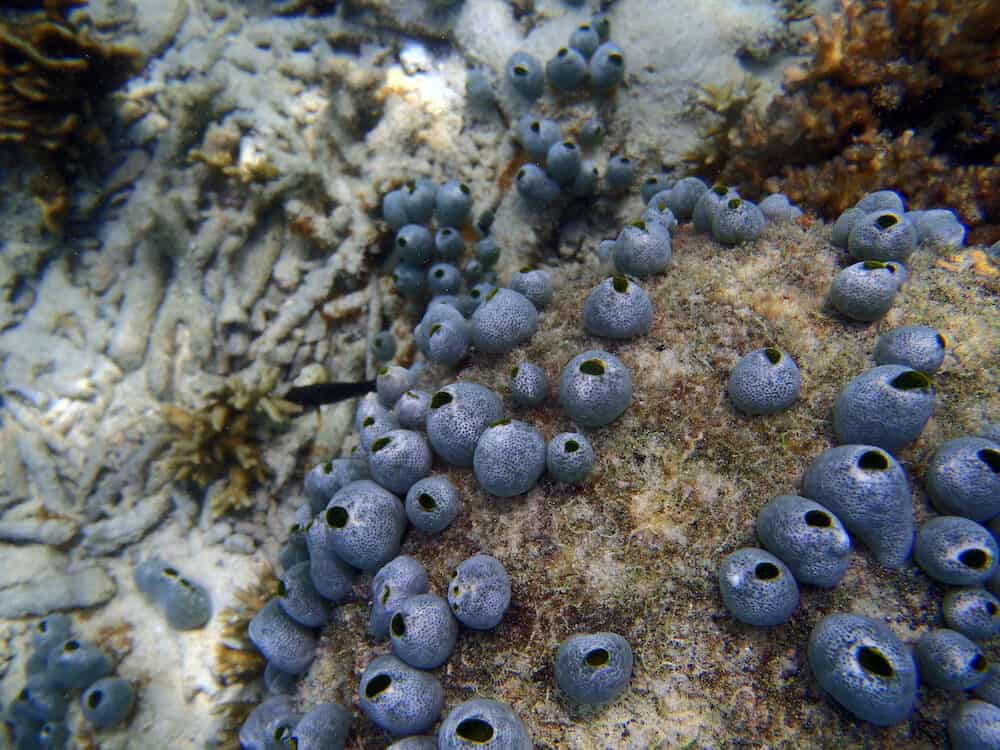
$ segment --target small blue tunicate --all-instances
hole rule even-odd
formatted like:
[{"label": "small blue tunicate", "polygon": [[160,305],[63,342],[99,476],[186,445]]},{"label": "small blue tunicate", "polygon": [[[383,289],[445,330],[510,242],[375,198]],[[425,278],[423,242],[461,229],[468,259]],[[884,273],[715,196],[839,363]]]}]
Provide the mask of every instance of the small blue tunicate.
[{"label": "small blue tunicate", "polygon": [[376,379],[376,392],[382,406],[387,409],[392,409],[398,399],[412,384],[411,374],[408,369],[397,365],[387,365],[378,371]]},{"label": "small blue tunicate", "polygon": [[480,351],[491,354],[503,354],[509,352],[532,337],[537,329],[538,315],[536,308],[528,298],[513,289],[499,288],[489,294],[482,304],[477,308],[472,317],[472,343]]},{"label": "small blue tunicate", "polygon": [[431,534],[439,533],[449,526],[459,513],[459,494],[453,483],[444,475],[425,477],[413,484],[406,495],[405,508],[408,519],[413,526],[426,533]]},{"label": "small blue tunicate", "polygon": [[524,200],[527,206],[535,210],[544,209],[559,197],[560,191],[559,185],[535,164],[529,163],[522,166],[518,171],[515,182],[519,194]]},{"label": "small blue tunicate", "polygon": [[318,593],[326,599],[335,603],[342,601],[353,589],[356,571],[339,557],[334,548],[333,535],[334,529],[326,523],[322,516],[311,522],[306,532],[306,538],[309,555],[310,575],[311,580]]},{"label": "small blue tunicate", "polygon": [[392,360],[396,353],[397,349],[397,343],[395,338],[390,331],[382,331],[373,336],[371,344],[371,349],[374,356],[381,362],[388,362]]},{"label": "small blue tunicate", "polygon": [[608,93],[615,89],[625,78],[625,58],[624,51],[616,44],[612,42],[605,42],[598,47],[592,55],[589,62],[590,74],[590,86],[597,93]]},{"label": "small blue tunicate", "polygon": [[623,193],[630,189],[635,179],[635,169],[631,160],[626,157],[618,155],[614,155],[608,161],[605,173],[605,181],[609,189],[615,193]]},{"label": "small blue tunicate", "polygon": [[423,266],[431,259],[433,248],[433,239],[428,229],[420,224],[407,224],[400,228],[396,234],[395,245],[399,253],[400,262],[415,267]]},{"label": "small blue tunicate", "polygon": [[439,226],[461,227],[467,222],[470,213],[472,204],[471,190],[466,184],[457,180],[451,180],[438,187],[435,199],[435,213]]},{"label": "small blue tunicate", "polygon": [[862,615],[840,613],[826,616],[817,623],[810,636],[808,648],[809,666],[821,687],[841,705],[858,718],[880,726],[890,726],[906,720],[913,711],[916,700],[918,678],[916,664],[910,650],[885,624]]},{"label": "small blue tunicate", "polygon": [[735,245],[756,240],[763,230],[765,218],[759,207],[751,202],[738,197],[732,197],[720,203],[719,207],[715,210],[712,222],[712,236],[718,242],[725,245]]},{"label": "small blue tunicate", "polygon": [[489,630],[495,628],[501,621],[510,604],[511,594],[510,577],[501,562],[492,556],[480,554],[463,561],[457,568],[448,588],[448,600],[454,615],[464,626],[478,630]]},{"label": "small blue tunicate", "polygon": [[678,225],[678,221],[670,208],[667,199],[669,192],[667,189],[652,196],[648,202],[645,210],[642,215],[641,220],[645,222],[656,221],[662,223],[672,234]]},{"label": "small blue tunicate", "polygon": [[544,91],[544,73],[541,63],[532,55],[523,51],[516,51],[509,59],[506,66],[506,73],[507,79],[515,90],[525,98],[532,101],[538,99]]},{"label": "small blue tunicate", "polygon": [[851,533],[870,549],[880,564],[895,568],[900,566],[909,558],[914,539],[915,521],[910,486],[904,469],[894,457],[878,447],[869,445],[845,445],[826,450],[818,456],[806,470],[802,482],[802,494],[829,509]]},{"label": "small blue tunicate", "polygon": [[707,234],[712,233],[712,224],[716,214],[724,203],[735,198],[740,198],[738,192],[718,183],[710,189],[703,192],[696,202],[692,215],[692,224],[696,232]]},{"label": "small blue tunicate", "polygon": [[277,599],[271,599],[251,620],[248,629],[248,636],[265,658],[279,669],[290,674],[300,674],[307,671],[315,656],[316,639],[313,631],[288,617],[282,609]]},{"label": "small blue tunicate", "polygon": [[293,726],[299,720],[300,716],[291,697],[286,695],[272,697],[260,703],[249,715],[241,727],[238,737],[241,747],[247,750],[274,750],[273,737],[268,731],[269,727],[282,723],[288,726]]},{"label": "small blue tunicate", "polygon": [[781,193],[774,193],[764,198],[758,205],[759,208],[769,222],[792,222],[802,216],[804,212],[795,205],[791,204],[787,196]]},{"label": "small blue tunicate", "polygon": [[60,645],[71,637],[72,621],[70,617],[63,613],[52,613],[38,621],[32,629],[32,639],[34,650],[27,662],[27,671],[29,675],[36,673],[44,673],[47,665],[48,654],[56,646]]},{"label": "small blue tunicate", "polygon": [[[353,567],[368,571],[375,571],[397,555],[406,524],[405,512],[401,501],[388,490],[370,480],[363,480],[346,485],[332,498],[325,512],[320,516],[316,523],[325,523],[330,531],[330,546],[337,557]],[[426,463],[421,459],[421,467]]]},{"label": "small blue tunicate", "polygon": [[511,396],[515,405],[525,407],[533,407],[542,404],[547,397],[548,387],[548,380],[544,370],[534,363],[526,362],[513,367],[511,373]]},{"label": "small blue tunicate", "polygon": [[848,237],[848,251],[853,257],[863,260],[887,261],[891,260],[905,262],[917,245],[917,232],[911,223],[899,214],[891,211],[880,210],[866,214],[854,222]]},{"label": "small blue tunicate", "polygon": [[929,377],[915,370],[897,365],[884,365],[867,370],[848,383],[841,391],[833,407],[833,428],[839,443],[876,445],[894,453],[918,438],[934,411],[935,389]]},{"label": "small blue tunicate", "polygon": [[978,700],[969,700],[958,704],[948,719],[948,734],[953,750],[992,750],[1000,746],[1000,708],[993,704]]},{"label": "small blue tunicate", "polygon": [[433,212],[438,186],[433,180],[426,178],[421,178],[409,183],[403,188],[404,192],[407,216],[410,224],[422,224],[430,221]]},{"label": "small blue tunicate", "polygon": [[894,303],[899,286],[895,268],[880,261],[861,261],[841,270],[830,285],[829,301],[838,311],[847,317],[860,322],[870,322],[880,319],[887,313]]},{"label": "small blue tunicate", "polygon": [[310,563],[306,561],[291,567],[279,580],[276,598],[286,615],[306,627],[323,627],[328,623],[330,611],[328,603],[317,591],[312,581],[310,571]]},{"label": "small blue tunicate", "polygon": [[384,655],[375,658],[366,668],[361,677],[358,692],[361,708],[368,718],[381,728],[393,734],[401,735],[416,734],[429,729],[440,717],[444,702],[443,688],[435,675],[409,666],[395,656]]},{"label": "small blue tunicate", "polygon": [[997,568],[998,552],[997,542],[988,530],[970,519],[956,516],[940,516],[931,519],[919,529],[914,547],[914,558],[922,570],[931,578],[942,583],[959,586],[981,585],[992,577]]},{"label": "small blue tunicate", "polygon": [[368,627],[369,634],[378,639],[388,638],[390,620],[397,607],[408,597],[418,594],[426,593],[429,589],[429,580],[426,570],[419,561],[409,555],[399,555],[381,568],[373,578],[370,589],[372,602]]},{"label": "small blue tunicate", "polygon": [[343,750],[351,727],[352,715],[349,709],[337,703],[323,703],[315,706],[301,717],[289,736],[289,746],[295,750]]},{"label": "small blue tunicate", "polygon": [[466,382],[448,384],[432,395],[426,421],[426,431],[428,439],[435,452],[448,463],[455,466],[471,466],[476,445],[480,436],[489,424],[503,417],[503,404],[496,393],[482,385]]},{"label": "small blue tunicate", "polygon": [[456,261],[462,254],[465,247],[464,239],[460,231],[453,227],[446,226],[438,229],[435,235],[435,247],[437,256],[443,260],[450,261]]},{"label": "small blue tunicate", "polygon": [[405,392],[397,402],[394,411],[402,428],[412,430],[425,430],[426,417],[431,395],[424,390],[412,389]]},{"label": "small blue tunicate", "polygon": [[392,276],[395,290],[399,295],[411,299],[422,298],[426,293],[426,274],[423,268],[405,263],[400,263],[394,268]]},{"label": "small blue tunicate", "polygon": [[723,602],[729,612],[740,622],[759,627],[768,627],[785,623],[791,616],[799,603],[799,590],[792,573],[781,560],[765,550],[756,548],[741,548],[728,555],[720,564],[718,578]]},{"label": "small blue tunicate", "polygon": [[546,64],[545,71],[547,79],[552,86],[563,92],[573,92],[580,88],[586,79],[589,72],[587,59],[578,49],[571,47],[562,47],[556,53]]},{"label": "small blue tunicate", "polygon": [[515,127],[515,137],[532,161],[539,162],[544,160],[550,147],[555,143],[564,139],[561,127],[558,123],[550,119],[536,117],[532,113],[527,113],[520,118]]},{"label": "small blue tunicate", "polygon": [[588,350],[574,357],[562,370],[559,387],[559,402],[564,412],[579,425],[593,428],[606,426],[623,414],[631,402],[632,394],[632,380],[629,371],[619,359],[608,352],[597,350]]},{"label": "small blue tunicate", "polygon": [[[476,248],[478,262],[484,272],[491,270],[496,266],[501,254],[501,249],[495,238],[491,236],[487,236],[478,241]],[[478,281],[485,279],[476,279]]]},{"label": "small blue tunicate", "polygon": [[551,303],[553,296],[553,289],[551,277],[547,270],[528,267],[523,267],[512,275],[508,287],[524,296],[540,311]]},{"label": "small blue tunicate", "polygon": [[776,348],[765,348],[753,351],[742,357],[731,372],[727,385],[727,391],[736,409],[748,415],[766,415],[787,411],[798,398],[801,382],[799,369],[790,355]]},{"label": "small blue tunicate", "polygon": [[576,178],[568,190],[574,197],[586,197],[594,195],[597,191],[599,179],[599,171],[593,159],[585,159],[581,161],[580,168]]},{"label": "small blue tunicate", "polygon": [[866,194],[857,202],[856,207],[863,211],[868,213],[882,210],[893,211],[900,214],[904,212],[905,208],[903,198],[898,192],[890,190],[881,190],[872,192]]},{"label": "small blue tunicate", "polygon": [[909,211],[904,214],[904,219],[908,220],[915,228],[917,233],[917,243],[923,246],[934,246],[956,249],[964,245],[966,234],[966,228],[961,224],[953,211],[946,209],[929,209],[931,210]]},{"label": "small blue tunicate", "polygon": [[80,703],[83,715],[95,728],[102,729],[119,724],[126,719],[131,712],[135,702],[136,694],[135,687],[130,681],[117,677],[105,677],[91,684],[82,694]]},{"label": "small blue tunicate", "polygon": [[848,247],[849,235],[855,224],[863,218],[867,212],[855,206],[844,211],[836,220],[832,228],[831,241],[834,246],[846,250]]},{"label": "small blue tunicate", "polygon": [[584,480],[590,473],[593,467],[594,459],[593,447],[582,433],[559,433],[548,442],[546,454],[546,469],[550,477],[556,481],[568,483],[575,483]]},{"label": "small blue tunicate", "polygon": [[641,196],[644,203],[648,204],[654,196],[667,191],[675,185],[677,180],[671,176],[665,173],[657,173],[659,174],[650,175],[643,179],[641,186]]},{"label": "small blue tunicate", "polygon": [[453,322],[458,327],[467,327],[468,323],[462,313],[454,306],[440,299],[434,299],[428,306],[420,322],[414,330],[414,342],[418,350],[425,356],[429,356],[430,331],[435,324],[447,321]]},{"label": "small blue tunicate", "polygon": [[827,588],[835,586],[845,574],[850,563],[851,544],[847,531],[836,516],[822,505],[806,498],[782,494],[770,500],[759,512],[756,523],[756,534],[763,547],[780,559],[788,566],[797,582]]},{"label": "small blue tunicate", "polygon": [[669,188],[666,198],[668,206],[675,217],[680,221],[687,221],[691,219],[695,208],[700,198],[709,188],[702,180],[696,177],[683,177]]},{"label": "small blue tunicate", "polygon": [[616,239],[612,254],[616,270],[621,274],[642,278],[663,272],[670,264],[672,257],[672,244],[668,227],[659,221],[651,223],[636,221],[623,228]]},{"label": "small blue tunicate", "polygon": [[461,275],[457,267],[450,263],[442,262],[431,265],[427,272],[427,289],[431,295],[454,295],[459,292],[461,285]]},{"label": "small blue tunicate", "polygon": [[627,640],[616,633],[600,632],[572,635],[560,644],[556,654],[554,668],[556,680],[560,688],[573,702],[584,705],[604,704],[616,699],[627,689],[633,666],[633,655],[631,647]]},{"label": "small blue tunicate", "polygon": [[504,419],[489,425],[480,437],[474,453],[473,466],[475,476],[484,492],[500,497],[509,497],[525,494],[535,486],[544,471],[546,454],[545,440],[534,426],[521,421]]},{"label": "small blue tunicate", "polygon": [[45,722],[38,730],[37,737],[41,749],[61,750],[68,744],[71,734],[68,726],[62,721]]},{"label": "small blue tunicate", "polygon": [[359,441],[363,450],[368,451],[372,443],[387,432],[400,428],[396,415],[392,412],[379,405],[379,410],[362,418],[358,430]]},{"label": "small blue tunicate", "polygon": [[531,738],[523,723],[508,705],[491,699],[475,698],[456,706],[443,721],[438,732],[438,750],[469,750],[474,747],[483,750],[533,750]]},{"label": "small blue tunicate", "polygon": [[493,284],[488,282],[481,282],[474,285],[469,291],[469,295],[474,304],[473,313],[497,287]]},{"label": "small blue tunicate", "polygon": [[921,681],[933,687],[949,690],[961,691],[973,689],[987,679],[989,664],[981,649],[974,643],[962,634],[953,630],[942,628],[932,630],[921,636],[915,645],[914,652],[918,667]]},{"label": "small blue tunicate", "polygon": [[585,59],[589,60],[600,44],[600,37],[590,24],[582,24],[575,29],[570,36],[569,43],[570,46],[581,53]]},{"label": "small blue tunicate", "polygon": [[873,356],[878,365],[896,364],[912,368],[928,375],[935,374],[943,362],[947,345],[946,338],[935,329],[921,324],[898,328],[881,335],[876,344]]},{"label": "small blue tunicate", "polygon": [[652,324],[653,316],[653,306],[648,294],[638,283],[628,280],[624,275],[617,275],[605,280],[592,290],[584,304],[583,321],[585,330],[593,336],[618,339],[631,339],[648,333]]},{"label": "small blue tunicate", "polygon": [[980,587],[953,589],[947,592],[942,603],[943,618],[947,626],[974,641],[989,641],[1000,636],[1000,600],[992,593]]},{"label": "small blue tunicate", "polygon": [[440,596],[425,593],[411,596],[402,601],[390,618],[389,634],[394,654],[409,665],[421,669],[433,669],[442,665],[448,660],[457,642],[458,624],[451,612],[448,602]]},{"label": "small blue tunicate", "polygon": [[466,357],[470,348],[472,332],[468,324],[446,320],[430,325],[426,356],[430,362],[446,367],[454,367]]},{"label": "small blue tunicate", "polygon": [[205,625],[211,617],[211,600],[205,588],[184,576],[174,567],[157,558],[152,558],[138,565],[134,572],[134,579],[138,588],[144,593],[148,600],[160,609],[172,628],[183,630],[199,628]]},{"label": "small blue tunicate", "polygon": [[943,514],[963,516],[979,522],[986,521],[1000,514],[1000,445],[984,438],[963,437],[938,445],[925,473],[926,489],[936,509]]},{"label": "small blue tunicate", "polygon": [[578,138],[580,144],[586,148],[591,148],[595,147],[601,143],[605,135],[605,128],[602,122],[596,118],[592,118],[583,123],[580,130]]},{"label": "small blue tunicate", "polygon": [[66,716],[68,704],[67,694],[62,687],[52,682],[46,674],[36,674],[29,675],[25,685],[17,694],[15,699],[8,705],[8,713],[13,716],[33,722],[62,721]]},{"label": "small blue tunicate", "polygon": [[581,163],[580,149],[571,141],[558,141],[551,146],[546,154],[545,167],[546,174],[559,185],[565,187],[574,183],[580,171]]},{"label": "small blue tunicate", "polygon": [[406,210],[405,192],[401,189],[397,189],[389,192],[384,195],[382,201],[382,217],[392,229],[397,230],[409,222]]}]

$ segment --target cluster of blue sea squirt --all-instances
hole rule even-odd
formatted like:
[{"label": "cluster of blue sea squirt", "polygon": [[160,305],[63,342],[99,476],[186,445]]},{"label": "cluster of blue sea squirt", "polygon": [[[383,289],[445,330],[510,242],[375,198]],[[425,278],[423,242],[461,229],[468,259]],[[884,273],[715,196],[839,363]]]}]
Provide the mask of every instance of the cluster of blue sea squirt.
[{"label": "cluster of blue sea squirt", "polygon": [[[444,473],[434,473],[435,460],[469,469],[486,495],[515,498],[532,490],[546,473],[553,482],[584,482],[594,466],[596,452],[583,430],[605,427],[624,413],[632,401],[632,376],[622,361],[604,350],[592,349],[577,354],[565,366],[558,380],[559,406],[574,428],[547,440],[531,422],[507,417],[502,396],[484,385],[466,381],[449,382],[432,391],[416,387],[429,376],[426,368],[387,364],[378,371],[375,391],[361,400],[354,415],[359,446],[351,456],[331,459],[314,467],[304,479],[306,497],[279,558],[284,569],[276,595],[251,622],[248,635],[267,660],[265,682],[273,695],[250,714],[239,735],[248,750],[290,746],[342,747],[352,722],[349,710],[336,704],[322,704],[302,717],[286,694],[316,658],[317,630],[328,625],[332,607],[350,598],[359,572],[372,574],[369,636],[390,642],[391,652],[375,657],[363,670],[358,687],[358,705],[371,722],[401,739],[393,748],[532,747],[528,731],[510,707],[490,698],[475,698],[452,708],[438,728],[436,741],[427,735],[444,713],[444,692],[436,672],[449,661],[464,628],[472,632],[499,627],[511,600],[511,580],[502,562],[489,554],[477,554],[457,566],[443,596],[433,593],[430,577],[418,559],[398,553],[409,524],[429,536],[441,532],[460,516],[460,491]],[[399,293],[418,299],[428,291],[434,293],[413,333],[418,351],[444,376],[470,353],[504,354],[532,338],[553,295],[551,278],[544,269],[521,269],[502,287],[491,270],[499,256],[499,248],[489,235],[478,241],[473,276],[445,272],[455,285],[436,286],[434,255],[458,262],[465,250],[430,242],[430,231],[413,221],[436,218],[438,239],[448,227],[458,232],[470,220],[471,204],[461,186],[449,181],[417,201],[426,208],[413,212],[406,206],[431,184],[416,180],[383,201],[388,223],[398,225],[394,245],[400,256],[394,277]],[[647,332],[652,321],[652,302],[628,271],[644,276],[665,271],[670,259],[670,236],[659,217],[641,232],[622,231],[623,250],[615,253],[618,273],[594,289],[584,309],[585,328],[595,337],[630,338]],[[630,645],[619,634],[599,632],[573,634],[557,651],[554,670],[557,683],[571,702],[605,704],[626,690],[634,662]],[[519,409],[538,408],[547,398],[550,378],[538,364],[523,361],[510,371],[510,401]],[[385,331],[372,341],[373,353],[384,361],[395,353],[394,340]],[[326,720],[305,721],[319,711]]]},{"label": "cluster of blue sea squirt", "polygon": [[71,733],[68,724],[69,702],[78,692],[81,714],[94,729],[103,729],[120,724],[132,713],[136,698],[136,690],[132,681],[113,675],[113,661],[99,646],[72,636],[72,620],[65,614],[53,614],[39,621],[33,628],[33,652],[27,661],[27,677],[26,684],[6,711],[4,719],[8,736],[13,746],[19,748],[64,748],[70,740]]},{"label": "cluster of blue sea squirt", "polygon": [[[934,410],[935,390],[931,379],[944,360],[948,341],[933,328],[916,324],[882,334],[873,350],[876,365],[845,385],[833,407],[833,429],[838,445],[819,454],[801,479],[802,496],[784,494],[769,501],[757,515],[756,533],[762,548],[742,548],[725,557],[718,571],[724,605],[741,622],[760,627],[781,625],[791,617],[799,602],[799,584],[827,588],[837,585],[849,567],[852,537],[866,546],[878,563],[895,569],[904,565],[911,555],[926,575],[940,584],[961,587],[949,590],[941,607],[945,628],[934,629],[920,637],[912,650],[885,624],[865,615],[843,613],[826,616],[813,629],[807,650],[810,668],[823,689],[853,715],[882,727],[905,721],[916,708],[919,682],[944,690],[972,691],[981,699],[962,702],[952,714],[948,729],[955,749],[1000,747],[1000,668],[990,665],[978,643],[1000,636],[1000,603],[995,594],[1000,583],[997,541],[981,523],[1000,516],[1000,451],[995,426],[977,437],[962,437],[937,446],[925,474],[925,491],[939,513],[916,531],[910,484],[905,470],[894,454],[918,438]],[[965,231],[949,210],[904,212],[902,196],[888,190],[867,195],[837,220],[832,241],[861,261],[841,272],[832,283],[828,302],[849,320],[868,322],[883,318],[908,275],[904,262],[922,243],[961,245]],[[774,348],[748,354],[733,370],[728,391],[735,407],[746,414],[769,414],[792,407],[801,381],[788,355]]]}]

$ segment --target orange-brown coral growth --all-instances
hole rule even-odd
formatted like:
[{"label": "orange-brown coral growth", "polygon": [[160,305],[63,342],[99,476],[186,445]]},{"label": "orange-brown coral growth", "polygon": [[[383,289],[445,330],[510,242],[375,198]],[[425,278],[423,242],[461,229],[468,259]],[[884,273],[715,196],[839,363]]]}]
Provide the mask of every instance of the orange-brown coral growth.
[{"label": "orange-brown coral growth", "polygon": [[51,12],[20,15],[16,20],[0,21],[0,142],[11,142],[55,152],[81,145],[96,99],[121,84],[135,69],[137,53],[129,48],[100,43]]},{"label": "orange-brown coral growth", "polygon": [[[995,101],[1000,85],[1000,4],[986,0],[841,0],[841,8],[830,20],[814,18],[815,31],[804,39],[814,54],[809,63],[786,70],[784,93],[775,98],[762,115],[730,92],[711,92],[704,104],[721,116],[721,123],[705,134],[706,144],[688,157],[697,173],[735,186],[752,198],[763,187],[786,192],[792,200],[832,218],[870,189],[895,188],[907,195],[913,207],[950,206],[974,231],[971,239],[990,243],[1000,235],[1000,165],[995,156],[1000,145]],[[775,164],[784,165],[780,175],[773,174]]]},{"label": "orange-brown coral growth", "polygon": [[138,53],[132,49],[100,42],[67,20],[66,15],[71,7],[86,4],[80,0],[45,0],[41,2],[15,2],[14,7],[22,8],[42,6],[43,11],[15,13],[0,19],[0,141],[30,151],[42,160],[45,186],[32,191],[43,207],[43,222],[52,232],[58,228],[66,209],[66,165],[79,158],[101,136],[93,121],[93,112],[100,98],[124,82],[136,69]]},{"label": "orange-brown coral growth", "polygon": [[211,498],[210,505],[213,517],[248,508],[252,505],[251,486],[265,480],[268,471],[261,454],[262,443],[269,437],[268,429],[261,425],[262,420],[276,424],[301,411],[301,407],[274,395],[278,374],[275,369],[263,373],[258,382],[249,384],[238,377],[231,378],[209,395],[200,409],[190,411],[171,404],[163,407],[162,414],[167,424],[179,433],[166,460],[166,470],[175,481],[192,481],[202,487],[224,478],[224,485]]}]

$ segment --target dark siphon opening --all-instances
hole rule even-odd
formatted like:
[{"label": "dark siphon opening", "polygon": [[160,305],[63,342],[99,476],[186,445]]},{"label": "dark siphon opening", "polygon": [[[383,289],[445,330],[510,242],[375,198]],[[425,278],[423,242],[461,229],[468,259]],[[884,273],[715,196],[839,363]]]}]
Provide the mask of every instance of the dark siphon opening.
[{"label": "dark siphon opening", "polygon": [[991,558],[988,552],[979,548],[966,549],[958,555],[958,560],[964,565],[971,568],[981,570],[987,568],[991,562]]},{"label": "dark siphon opening", "polygon": [[857,660],[861,667],[866,671],[879,677],[886,678],[891,678],[894,674],[894,670],[891,664],[885,656],[876,649],[866,646],[860,648],[857,653]]},{"label": "dark siphon opening", "polygon": [[392,680],[390,676],[383,674],[379,674],[372,678],[365,687],[365,695],[368,699],[372,699],[384,692],[390,687]]},{"label": "dark siphon opening", "polygon": [[455,731],[458,738],[466,741],[483,744],[492,740],[494,733],[492,726],[487,722],[481,719],[467,719],[459,723]]},{"label": "dark siphon opening", "polygon": [[889,468],[890,463],[888,457],[880,451],[871,450],[863,453],[858,459],[857,464],[860,469],[868,471],[883,471]]},{"label": "dark siphon opening", "polygon": [[754,574],[757,579],[762,580],[770,580],[777,579],[781,574],[780,569],[775,565],[769,562],[759,562],[754,569]]},{"label": "dark siphon opening", "polygon": [[822,511],[816,510],[811,510],[806,513],[805,518],[806,524],[813,527],[824,528],[829,527],[832,525],[830,516]]}]

